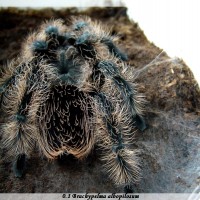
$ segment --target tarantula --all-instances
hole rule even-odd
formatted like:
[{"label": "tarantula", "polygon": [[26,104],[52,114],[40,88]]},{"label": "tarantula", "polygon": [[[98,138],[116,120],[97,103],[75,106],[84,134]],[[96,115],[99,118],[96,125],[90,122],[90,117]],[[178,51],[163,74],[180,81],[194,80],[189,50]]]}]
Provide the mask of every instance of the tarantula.
[{"label": "tarantula", "polygon": [[133,70],[126,64],[127,56],[116,47],[117,36],[111,36],[105,27],[98,22],[94,21],[87,17],[80,18],[72,18],[70,25],[66,26],[62,20],[51,20],[42,24],[37,31],[29,35],[22,46],[21,54],[6,66],[2,67],[0,77],[0,104],[2,112],[6,115],[5,121],[1,127],[1,135],[4,148],[7,149],[8,155],[14,156],[13,166],[14,172],[16,177],[20,177],[24,174],[26,160],[30,157],[30,153],[36,146],[40,149],[41,153],[49,159],[55,159],[64,154],[71,154],[78,159],[84,158],[91,152],[95,143],[101,150],[101,158],[105,170],[116,184],[128,184],[136,180],[139,175],[139,167],[136,149],[131,149],[134,133],[136,127],[143,131],[146,127],[142,113],[143,111],[143,95],[137,94],[137,86],[134,82],[134,77]]}]

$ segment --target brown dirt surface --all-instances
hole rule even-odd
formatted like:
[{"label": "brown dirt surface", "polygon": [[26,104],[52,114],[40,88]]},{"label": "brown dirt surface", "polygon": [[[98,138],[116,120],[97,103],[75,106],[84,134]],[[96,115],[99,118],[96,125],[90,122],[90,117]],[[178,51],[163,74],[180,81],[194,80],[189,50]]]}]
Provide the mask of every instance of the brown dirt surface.
[{"label": "brown dirt surface", "polygon": [[[86,15],[99,20],[111,27],[111,33],[120,35],[119,45],[128,56],[130,64],[137,75],[137,82],[141,91],[145,94],[147,100],[145,117],[149,127],[142,133],[137,132],[136,139],[136,147],[141,150],[140,159],[141,159],[142,177],[139,183],[133,185],[134,192],[156,193],[163,192],[167,193],[180,192],[191,192],[199,185],[200,175],[200,105],[200,91],[197,83],[192,73],[183,60],[170,58],[167,54],[153,44],[149,42],[140,28],[137,23],[128,19],[126,12],[126,8],[91,8],[85,11],[79,11],[75,8],[59,10],[48,9],[42,10],[21,10],[13,8],[0,10],[0,65],[2,65],[19,54],[21,45],[28,33],[30,33],[44,21],[53,18],[63,18],[68,24],[70,16],[79,15]],[[66,192],[92,192],[96,193],[103,192],[123,192],[123,187],[118,187],[114,185],[103,172],[98,157],[98,153],[95,149],[85,161],[79,161],[71,159],[65,160],[62,164],[56,161],[52,162],[48,162],[45,158],[40,158],[36,149],[27,165],[26,175],[21,179],[15,178],[12,169],[11,161],[5,159],[5,149],[0,149],[0,192],[4,193],[13,192],[21,193]],[[4,119],[1,114],[0,123]]]}]

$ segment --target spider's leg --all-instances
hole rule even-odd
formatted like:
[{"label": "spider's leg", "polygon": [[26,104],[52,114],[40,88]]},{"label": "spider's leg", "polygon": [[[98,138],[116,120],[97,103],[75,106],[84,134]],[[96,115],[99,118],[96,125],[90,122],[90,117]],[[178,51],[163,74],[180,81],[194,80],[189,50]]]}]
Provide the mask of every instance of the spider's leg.
[{"label": "spider's leg", "polygon": [[99,117],[99,122],[98,126],[99,128],[97,136],[98,145],[102,151],[101,159],[104,163],[104,167],[106,171],[112,180],[117,184],[130,184],[133,180],[137,180],[139,176],[139,169],[137,155],[138,150],[129,150],[129,142],[124,136],[124,132],[126,132],[126,125],[122,124],[117,117],[119,110],[116,110],[105,94],[101,93],[97,93],[93,96],[97,100],[98,113],[101,113]]},{"label": "spider's leg", "polygon": [[88,26],[88,22],[87,22],[83,20],[79,21],[77,21],[73,26],[73,30],[78,31],[79,31],[84,28]]},{"label": "spider's leg", "polygon": [[99,24],[98,23],[94,23],[90,20],[86,18],[84,19],[86,20],[81,19],[77,20],[74,20],[74,23],[72,27],[72,32],[79,35],[75,43],[79,47],[81,55],[84,57],[90,58],[94,58],[96,54],[99,50],[95,49],[96,44],[100,43],[104,45],[108,50],[110,54],[112,54],[116,57],[123,61],[125,61],[128,59],[126,54],[121,51],[114,43],[114,41],[115,35],[114,37],[110,36],[105,32],[103,27]]},{"label": "spider's leg", "polygon": [[96,66],[96,68],[102,72],[104,76],[112,81],[120,93],[121,97],[122,96],[124,103],[125,107],[126,105],[128,109],[130,114],[130,118],[132,118],[132,123],[136,123],[135,124],[142,132],[146,127],[146,125],[144,120],[140,113],[141,113],[140,108],[140,101],[138,101],[136,94],[136,93],[129,83],[124,79],[121,76],[117,67],[115,63],[111,61],[100,61]]},{"label": "spider's leg", "polygon": [[26,154],[18,154],[16,157],[16,159],[13,164],[13,169],[15,176],[20,178],[21,177],[22,177],[26,168],[26,156],[27,158]]},{"label": "spider's leg", "polygon": [[124,188],[124,193],[137,193],[137,191],[135,191],[133,187],[131,186],[133,185],[126,185]]},{"label": "spider's leg", "polygon": [[116,47],[111,39],[105,37],[103,38],[102,38],[101,42],[105,44],[108,48],[108,49],[110,52],[111,53],[115,55],[113,56],[115,56],[122,60],[123,61],[127,61],[128,59],[127,55],[120,50],[120,49]]},{"label": "spider's leg", "polygon": [[16,78],[16,75],[20,73],[23,70],[24,66],[23,64],[19,66],[17,66],[17,62],[18,61],[14,60],[13,61],[8,64],[9,65],[1,66],[0,71],[0,108],[2,103],[2,98],[8,87],[12,84],[13,84]]},{"label": "spider's leg", "polygon": [[35,144],[35,134],[37,130],[35,123],[35,119],[38,105],[39,105],[39,93],[33,90],[33,84],[36,84],[34,80],[30,81],[35,75],[33,74],[31,63],[24,65],[22,72],[17,68],[10,83],[5,89],[1,96],[2,98],[1,106],[4,113],[6,117],[4,123],[1,128],[3,146],[7,151],[9,156],[14,157],[13,169],[16,177],[20,177],[24,174],[26,165],[26,160],[29,156]]},{"label": "spider's leg", "polygon": [[[79,52],[82,57],[83,55],[83,57],[88,59],[95,58],[96,54],[96,52],[93,44],[91,43],[95,42],[96,38],[92,39],[91,37],[92,37],[90,33],[88,32],[84,32],[82,35],[77,38],[75,43],[74,45],[77,49]],[[93,42],[91,41],[94,40]]]},{"label": "spider's leg", "polygon": [[[15,71],[14,73],[15,68],[13,64],[15,63],[10,63],[8,66],[4,67],[1,69],[0,86],[0,105],[2,109],[2,104],[6,97],[8,93],[7,89],[8,90],[12,88],[12,84],[14,83],[16,78],[14,75]],[[21,177],[25,168],[25,154],[17,155],[13,164],[13,169],[16,176],[17,177]],[[6,134],[5,132],[4,134]],[[5,127],[5,124],[4,125]]]}]

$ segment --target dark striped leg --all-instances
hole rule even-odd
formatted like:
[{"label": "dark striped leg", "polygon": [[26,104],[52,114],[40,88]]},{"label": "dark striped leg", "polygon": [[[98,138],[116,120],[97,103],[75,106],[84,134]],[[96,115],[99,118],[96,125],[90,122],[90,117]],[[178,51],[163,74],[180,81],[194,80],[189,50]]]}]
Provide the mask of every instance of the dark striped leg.
[{"label": "dark striped leg", "polygon": [[133,180],[137,180],[138,176],[139,169],[137,159],[137,152],[128,148],[130,143],[125,136],[124,132],[127,125],[119,121],[118,120],[115,115],[115,109],[112,104],[107,98],[105,94],[101,93],[97,93],[94,96],[97,102],[99,109],[98,113],[103,113],[100,116],[102,123],[97,126],[101,127],[97,137],[98,137],[99,141],[98,145],[102,151],[101,159],[103,162],[104,168],[107,173],[112,180],[117,184],[130,184]]},{"label": "dark striped leg", "polygon": [[111,79],[123,98],[124,104],[128,109],[129,113],[129,115],[131,115],[132,120],[132,124],[135,124],[137,128],[138,128],[142,131],[146,129],[146,125],[144,120],[142,116],[138,113],[138,111],[140,108],[139,101],[138,103],[136,92],[128,82],[120,76],[120,73],[115,63],[114,63],[110,61],[101,61],[95,66],[97,71],[98,70],[101,71],[104,76],[109,79]]}]

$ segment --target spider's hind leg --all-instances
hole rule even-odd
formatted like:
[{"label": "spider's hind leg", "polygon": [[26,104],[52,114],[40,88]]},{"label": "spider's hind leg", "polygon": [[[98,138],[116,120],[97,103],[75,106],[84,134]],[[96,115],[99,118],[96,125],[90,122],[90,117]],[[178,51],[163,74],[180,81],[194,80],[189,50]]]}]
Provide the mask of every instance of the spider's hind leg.
[{"label": "spider's hind leg", "polygon": [[147,127],[147,126],[144,119],[142,118],[144,117],[139,116],[141,115],[136,114],[135,119],[135,123],[137,128],[138,128],[142,131],[144,131]]},{"label": "spider's hind leg", "polygon": [[35,75],[32,70],[32,66],[29,62],[29,64],[23,64],[23,66],[18,66],[16,70],[12,76],[12,81],[9,82],[1,95],[1,107],[2,111],[5,115],[5,120],[1,127],[2,143],[7,152],[6,157],[13,159],[13,170],[16,177],[22,177],[25,172],[27,159],[35,146],[37,127],[35,123],[36,115],[40,100],[40,92],[33,90],[36,80],[31,81]]},{"label": "spider's hind leg", "polygon": [[124,119],[120,120],[120,112],[124,112],[115,107],[105,94],[101,93],[97,93],[95,97],[97,102],[98,108],[99,109],[98,113],[101,113],[98,120],[99,124],[98,125],[99,128],[97,138],[99,148],[102,150],[101,160],[103,161],[105,170],[113,181],[117,184],[130,184],[133,180],[137,181],[139,177],[139,168],[137,156],[137,150],[130,149],[130,141],[127,136],[130,132],[130,128],[127,128],[127,124],[125,124]]},{"label": "spider's hind leg", "polygon": [[[103,75],[109,80],[111,80],[116,87],[118,92],[116,94],[116,96],[120,95],[123,100],[123,105],[127,108],[128,112],[127,117],[131,118],[132,124],[136,125],[136,127],[143,131],[146,129],[146,124],[141,114],[142,110],[141,105],[142,98],[138,98],[137,94],[136,93],[135,88],[133,88],[129,82],[122,78],[120,74],[119,70],[114,62],[110,61],[100,61],[96,66],[97,69],[102,72]],[[113,92],[117,91],[116,90],[114,87]]]},{"label": "spider's hind leg", "polygon": [[15,176],[19,178],[23,176],[25,172],[26,167],[26,163],[27,157],[25,154],[19,154],[16,158],[16,159],[13,164],[13,169]]},{"label": "spider's hind leg", "polygon": [[137,191],[134,191],[134,189],[132,185],[126,185],[124,188],[124,193],[133,193]]}]

